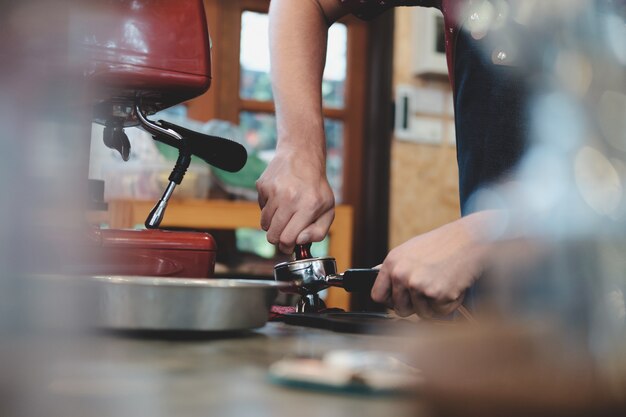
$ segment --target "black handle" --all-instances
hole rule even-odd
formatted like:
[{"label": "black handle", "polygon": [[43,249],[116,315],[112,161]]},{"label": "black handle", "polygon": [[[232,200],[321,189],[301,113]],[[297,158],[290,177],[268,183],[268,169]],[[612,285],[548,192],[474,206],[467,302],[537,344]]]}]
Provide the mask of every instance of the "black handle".
[{"label": "black handle", "polygon": [[349,292],[370,292],[378,275],[379,269],[348,269],[342,274],[343,280],[343,288]]},{"label": "black handle", "polygon": [[[204,134],[190,130],[163,120],[159,120],[159,124],[163,127],[175,131],[183,137],[191,154],[198,156],[209,164],[218,168],[231,172],[237,172],[244,166],[247,160],[247,150],[240,144],[231,140],[215,136]],[[179,149],[183,145],[180,141],[164,135],[155,135],[154,139],[166,144]]]}]

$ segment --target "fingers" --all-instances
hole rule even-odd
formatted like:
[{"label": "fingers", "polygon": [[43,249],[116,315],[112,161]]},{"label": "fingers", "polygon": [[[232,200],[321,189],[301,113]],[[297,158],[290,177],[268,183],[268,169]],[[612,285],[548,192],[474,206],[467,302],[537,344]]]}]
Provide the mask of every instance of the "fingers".
[{"label": "fingers", "polygon": [[323,240],[327,233],[335,217],[334,202],[332,198],[325,204],[312,204],[305,201],[292,204],[276,204],[277,198],[270,198],[261,211],[261,227],[267,231],[267,240],[278,247],[284,253],[291,253],[296,243],[301,244]]},{"label": "fingers", "polygon": [[[263,230],[268,231],[272,222],[274,216],[278,207],[274,204],[267,204],[267,198],[265,203],[261,208],[261,214],[260,225]],[[259,200],[260,202],[260,197]]]},{"label": "fingers", "polygon": [[370,294],[372,299],[376,302],[386,305],[390,308],[393,308],[392,299],[392,294],[390,277],[386,268],[381,267]]},{"label": "fingers", "polygon": [[[270,239],[270,232],[268,232],[268,239],[272,243],[277,244],[280,251],[287,254],[293,252],[297,237],[299,232],[307,227],[307,226],[312,220],[309,215],[302,212],[296,212],[285,226],[279,225],[276,230],[280,234],[277,242],[272,242]],[[309,243],[309,241],[303,243]]]},{"label": "fingers", "polygon": [[293,252],[295,244],[302,244],[319,241],[323,240],[327,234],[335,215],[334,208],[329,209],[316,219],[315,212],[307,211],[301,211],[295,212],[284,207],[278,208],[274,207],[270,202],[263,209],[261,213],[261,227],[267,231],[267,240],[271,243],[278,246],[280,251],[287,254]]},{"label": "fingers", "polygon": [[326,235],[334,218],[334,197],[333,192],[325,177],[316,172],[317,164],[311,173],[311,167],[307,168],[306,163],[296,163],[290,158],[275,158],[261,178],[257,181],[258,201],[261,211],[260,227],[267,232],[267,240],[278,247],[281,252],[288,253],[292,252],[296,243],[302,244],[322,240]]},{"label": "fingers", "polygon": [[264,191],[259,184],[258,180],[257,183],[257,197],[259,206],[262,210],[264,208],[268,200],[268,196],[267,195]]},{"label": "fingers", "polygon": [[421,318],[428,319],[433,318],[436,314],[432,306],[432,300],[420,293],[411,290],[410,294],[413,308],[416,314]]},{"label": "fingers", "polygon": [[281,206],[274,211],[273,215],[269,221],[266,237],[269,242],[275,245],[279,245],[282,232],[288,224],[293,218],[296,213],[293,209],[289,207]]},{"label": "fingers", "polygon": [[410,293],[403,285],[399,285],[398,283],[394,283],[392,287],[392,295],[393,307],[397,314],[401,317],[406,317],[411,315],[415,313],[413,306]]},{"label": "fingers", "polygon": [[404,317],[408,316],[414,313],[413,307],[410,294],[406,287],[397,273],[392,276],[393,268],[387,258],[384,263],[378,266],[380,270],[371,291],[371,296],[374,301],[385,305],[390,308],[394,309],[399,316]]},{"label": "fingers", "polygon": [[[293,252],[295,244],[302,244],[319,241],[323,240],[327,233],[334,218],[334,208],[332,208],[316,219],[316,213],[308,211],[300,211],[294,214],[287,224],[283,228],[277,243],[280,251],[284,253],[289,253]],[[271,237],[268,231],[268,239]]]},{"label": "fingers", "polygon": [[382,264],[375,268],[380,270],[377,277],[371,292],[371,296],[374,301],[385,305],[390,308],[394,309],[399,316],[404,317],[412,315],[415,311],[415,307],[412,301],[410,293],[404,285],[397,279],[392,282],[392,278],[389,272],[390,268]]},{"label": "fingers", "polygon": [[308,226],[297,235],[296,242],[298,244],[303,244],[316,241],[321,241],[326,236],[335,217],[335,212],[333,207],[322,214],[318,219]]},{"label": "fingers", "polygon": [[433,314],[440,316],[447,316],[451,314],[457,310],[462,304],[464,299],[464,294],[452,301],[443,301],[431,303]]},{"label": "fingers", "polygon": [[380,270],[377,277],[371,292],[371,296],[374,301],[385,305],[390,308],[393,308],[399,316],[404,317],[410,316],[415,312],[410,293],[407,288],[404,276],[398,272],[392,254],[385,259],[382,265],[377,266]]},{"label": "fingers", "polygon": [[384,261],[370,295],[373,300],[394,309],[399,316],[404,317],[416,314],[420,317],[426,319],[445,316],[453,312],[462,304],[463,294],[455,299],[451,299],[443,296],[438,298],[427,295],[425,291],[433,285],[433,281],[428,276],[418,273],[412,269],[407,267],[391,255]]}]

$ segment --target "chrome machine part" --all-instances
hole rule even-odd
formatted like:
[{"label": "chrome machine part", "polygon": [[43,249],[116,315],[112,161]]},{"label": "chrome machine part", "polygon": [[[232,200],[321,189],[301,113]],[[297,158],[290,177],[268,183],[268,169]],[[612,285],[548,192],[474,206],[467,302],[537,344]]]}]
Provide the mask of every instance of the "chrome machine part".
[{"label": "chrome machine part", "polygon": [[311,294],[315,294],[329,286],[326,281],[326,277],[337,275],[337,268],[335,258],[327,258],[318,258],[304,259],[277,264],[274,268],[274,277],[276,281],[288,283],[290,285],[281,291],[304,295]]},{"label": "chrome machine part", "polygon": [[[94,122],[102,125],[106,125],[115,120],[120,122],[123,128],[134,126],[138,126],[139,122],[135,113],[135,102],[127,99],[121,99],[116,102],[114,98],[94,105],[94,111],[93,120]],[[146,113],[146,109],[144,105],[144,113]]]},{"label": "chrome machine part", "polygon": [[296,245],[294,253],[296,260],[277,264],[274,268],[274,277],[276,281],[290,284],[281,291],[285,292],[299,294],[301,298],[296,307],[296,312],[316,312],[326,307],[319,296],[318,292],[329,287],[340,287],[349,292],[370,292],[380,271],[376,269],[348,269],[342,273],[338,273],[335,259],[330,257],[322,258],[315,258],[310,255],[310,243],[306,245]]},{"label": "chrome machine part", "polygon": [[173,181],[170,181],[162,197],[153,208],[149,214],[145,222],[145,227],[149,229],[153,229],[158,228],[164,216],[167,205],[172,194],[177,184]]},{"label": "chrome machine part", "polygon": [[306,294],[302,296],[296,305],[296,312],[300,313],[304,313],[317,312],[326,308],[326,305],[316,292],[313,294]]},{"label": "chrome machine part", "polygon": [[141,108],[139,104],[135,104],[135,112],[140,123],[140,126],[149,133],[156,136],[164,135],[173,139],[177,140],[182,141],[182,137],[176,132],[170,129],[166,129],[151,121],[144,115]]},{"label": "chrome machine part", "polygon": [[143,113],[139,104],[135,104],[135,112],[142,128],[151,134],[157,136],[165,136],[182,143],[178,160],[174,169],[169,179],[169,183],[162,197],[156,204],[149,214],[145,222],[146,228],[151,229],[158,228],[164,216],[169,200],[172,195],[177,184],[180,184],[191,160],[191,156],[188,151],[184,143],[183,137],[173,130],[164,128],[149,120]]}]

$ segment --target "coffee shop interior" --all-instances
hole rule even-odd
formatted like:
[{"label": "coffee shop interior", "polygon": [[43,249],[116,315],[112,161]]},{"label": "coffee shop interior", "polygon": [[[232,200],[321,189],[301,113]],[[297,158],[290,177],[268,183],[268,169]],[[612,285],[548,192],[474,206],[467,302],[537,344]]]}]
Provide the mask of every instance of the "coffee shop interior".
[{"label": "coffee shop interior", "polygon": [[[458,186],[454,135],[453,106],[443,47],[443,18],[431,9],[399,9],[373,22],[365,22],[351,15],[330,28],[322,89],[327,147],[327,172],[338,206],[329,238],[312,246],[314,256],[334,256],[341,270],[351,266],[370,267],[381,263],[388,250],[416,235],[429,231],[459,217]],[[202,95],[163,112],[163,117],[180,124],[240,142],[248,149],[248,160],[242,171],[231,174],[200,162],[194,166],[173,197],[163,225],[206,230],[218,237],[217,276],[272,276],[274,264],[287,258],[267,242],[261,228],[255,183],[273,156],[276,144],[276,130],[273,99],[269,71],[268,0],[227,2],[209,1],[205,6],[212,45],[212,87]],[[145,217],[162,192],[171,168],[167,158],[175,162],[176,154],[139,129],[129,133],[140,136],[127,162],[101,142],[103,126],[95,124],[92,136],[90,178],[104,180],[109,210],[101,221],[115,227],[143,227]],[[398,123],[399,135],[394,136],[394,90],[418,98],[411,102],[412,131]],[[413,22],[426,22],[421,30],[427,37],[412,29]],[[337,293],[339,306],[348,307],[349,300]],[[422,39],[422,44],[416,50],[413,39]],[[426,56],[425,62],[420,62],[419,55]]]},{"label": "coffee shop interior", "polygon": [[[7,366],[0,376],[0,416],[280,416],[284,415],[513,416],[626,416],[626,5],[623,1],[557,0],[551,2],[498,0],[434,1],[300,0],[321,7],[346,7],[349,12],[329,26],[321,92],[326,151],[326,175],[335,199],[334,219],[325,238],[283,254],[262,229],[258,181],[275,156],[278,139],[270,29],[278,21],[269,8],[290,7],[287,0],[100,0],[10,1],[0,19],[0,55],[6,59],[0,74],[1,170],[6,178],[0,208],[0,362]],[[485,264],[442,314],[424,315],[419,303],[432,306],[430,296],[406,293],[415,310],[397,309],[398,258],[419,235],[433,246],[411,256],[409,276],[431,274],[433,286],[473,268],[462,255],[441,261],[439,255],[456,244],[456,236],[436,237],[438,232],[479,213],[493,214],[494,222],[478,227]],[[472,151],[486,155],[481,161],[496,166],[502,154],[490,155],[490,136],[470,150],[468,129],[485,125],[489,135],[512,137],[498,114],[523,113],[525,141],[522,156],[499,177],[464,195]],[[494,75],[524,80],[526,108],[490,108],[501,86],[466,70],[478,62],[492,65]],[[389,282],[387,302],[372,299],[383,278]],[[469,38],[476,49],[463,47]]]}]

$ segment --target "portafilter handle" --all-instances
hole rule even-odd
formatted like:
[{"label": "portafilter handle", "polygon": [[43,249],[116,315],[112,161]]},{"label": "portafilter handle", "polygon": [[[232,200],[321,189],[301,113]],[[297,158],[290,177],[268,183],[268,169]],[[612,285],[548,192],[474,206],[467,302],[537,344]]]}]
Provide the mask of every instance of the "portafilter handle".
[{"label": "portafilter handle", "polygon": [[185,147],[181,147],[179,150],[179,155],[174,168],[169,177],[169,183],[163,195],[151,211],[148,216],[145,222],[145,227],[148,229],[155,229],[159,227],[162,220],[163,219],[168,202],[174,191],[175,187],[181,183],[191,161],[191,155]]},{"label": "portafilter handle", "polygon": [[335,275],[327,276],[325,280],[329,286],[341,287],[346,291],[351,293],[354,292],[370,292],[375,282],[379,272],[379,269],[349,269],[342,273]]}]

